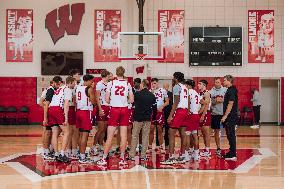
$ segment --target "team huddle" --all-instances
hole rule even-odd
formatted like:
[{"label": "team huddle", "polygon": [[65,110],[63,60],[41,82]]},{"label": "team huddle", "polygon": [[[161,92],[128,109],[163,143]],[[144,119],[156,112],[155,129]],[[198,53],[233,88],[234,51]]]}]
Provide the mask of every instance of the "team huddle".
[{"label": "team huddle", "polygon": [[[105,70],[101,74],[101,80],[95,85],[93,75],[85,75],[81,78],[78,70],[72,70],[64,83],[60,76],[55,76],[50,83],[50,87],[43,91],[40,103],[44,110],[42,144],[43,142],[43,159],[68,163],[73,160],[83,164],[94,163],[101,165],[107,165],[107,159],[115,152],[120,154],[119,165],[126,165],[128,161],[133,161],[135,155],[140,152],[140,161],[148,160],[146,154],[154,150],[158,153],[170,155],[160,163],[167,165],[184,163],[190,161],[199,161],[201,157],[210,158],[211,154],[210,145],[210,127],[214,129],[217,148],[216,155],[222,157],[220,146],[220,123],[225,122],[228,115],[223,115],[223,105],[226,89],[221,84],[220,78],[215,78],[215,86],[221,86],[210,91],[206,90],[208,83],[205,79],[198,82],[198,93],[195,89],[195,82],[191,80],[184,80],[184,73],[178,72],[173,73],[173,100],[171,108],[166,121],[164,111],[170,103],[170,97],[165,89],[159,87],[158,78],[152,78],[151,82],[135,78],[133,88],[124,75],[126,70],[121,66],[116,69],[116,76],[114,80],[111,73]],[[155,99],[150,102],[151,107],[145,113],[151,115],[150,125],[149,129],[142,129],[143,123],[138,130],[132,126],[137,124],[144,113],[138,113],[142,108],[137,106],[144,106],[139,97],[145,91],[153,93],[148,97]],[[97,124],[96,132],[93,138],[93,144],[87,152],[87,146],[89,135],[93,127],[93,120],[94,116]],[[199,152],[199,140],[198,133],[199,129],[202,133],[205,149]],[[168,122],[168,146],[164,145],[164,124]],[[175,149],[177,131],[180,138],[180,150]],[[157,142],[156,149],[152,149],[155,132],[157,136]],[[117,149],[112,149],[113,139],[116,134]],[[235,158],[237,154],[226,154],[225,158]],[[58,140],[62,134],[62,141],[60,147]],[[143,149],[136,148],[136,144],[140,145]],[[226,87],[226,77],[224,83]]]}]

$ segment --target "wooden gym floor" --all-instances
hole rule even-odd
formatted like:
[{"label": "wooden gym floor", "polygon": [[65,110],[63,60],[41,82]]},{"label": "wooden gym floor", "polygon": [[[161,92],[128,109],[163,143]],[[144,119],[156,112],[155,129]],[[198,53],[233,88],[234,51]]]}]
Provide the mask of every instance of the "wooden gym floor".
[{"label": "wooden gym floor", "polygon": [[[139,188],[143,189],[156,188],[166,189],[203,188],[245,189],[246,188],[256,189],[268,188],[279,189],[284,187],[284,127],[272,126],[263,126],[259,129],[254,130],[247,127],[238,127],[237,132],[238,160],[236,163],[226,162],[217,158],[214,154],[209,161],[203,160],[199,163],[188,163],[184,165],[172,166],[160,166],[159,161],[165,157],[157,155],[154,151],[150,156],[150,161],[143,163],[137,161],[133,162],[129,162],[128,166],[123,168],[118,167],[116,160],[112,160],[106,169],[95,165],[82,166],[75,162],[69,165],[53,164],[44,162],[40,156],[35,154],[36,149],[41,140],[41,126],[0,126],[0,189],[45,189],[49,188],[60,189],[97,188],[128,189]],[[228,143],[225,137],[222,137],[222,149],[228,148]],[[215,148],[214,140],[212,136],[211,144],[213,149]]]}]

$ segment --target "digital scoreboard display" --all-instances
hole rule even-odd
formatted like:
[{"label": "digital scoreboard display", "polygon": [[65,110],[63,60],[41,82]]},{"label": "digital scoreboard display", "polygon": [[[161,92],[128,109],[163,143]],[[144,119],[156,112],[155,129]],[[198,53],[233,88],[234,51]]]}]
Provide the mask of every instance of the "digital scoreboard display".
[{"label": "digital scoreboard display", "polygon": [[242,66],[242,61],[243,57],[242,50],[242,39],[243,41],[242,32],[242,27],[190,27],[189,30],[189,65],[192,66]]}]

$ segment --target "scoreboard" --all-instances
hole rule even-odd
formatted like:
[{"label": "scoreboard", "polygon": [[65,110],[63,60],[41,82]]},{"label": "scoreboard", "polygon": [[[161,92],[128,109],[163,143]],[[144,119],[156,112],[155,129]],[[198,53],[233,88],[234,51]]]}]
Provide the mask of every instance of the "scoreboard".
[{"label": "scoreboard", "polygon": [[192,66],[242,66],[243,55],[242,52],[243,48],[242,47],[242,39],[243,41],[242,32],[242,27],[190,27],[189,30],[189,65]]}]

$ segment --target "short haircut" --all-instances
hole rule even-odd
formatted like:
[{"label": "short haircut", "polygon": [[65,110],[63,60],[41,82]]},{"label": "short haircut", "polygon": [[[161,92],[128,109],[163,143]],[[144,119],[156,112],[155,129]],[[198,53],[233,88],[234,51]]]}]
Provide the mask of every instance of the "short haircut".
[{"label": "short haircut", "polygon": [[214,77],[214,81],[218,80],[222,80],[221,79],[220,77]]},{"label": "short haircut", "polygon": [[51,86],[54,82],[52,79],[50,82],[50,84]]},{"label": "short haircut", "polygon": [[135,78],[134,81],[134,83],[141,84],[142,81],[141,78]]},{"label": "short haircut", "polygon": [[110,76],[110,72],[106,70],[103,70],[101,73],[101,77],[104,78],[108,76],[109,74]]},{"label": "short haircut", "polygon": [[184,83],[192,87],[193,89],[195,86],[195,81],[191,79],[189,79]]},{"label": "short haircut", "polygon": [[89,81],[94,79],[94,76],[89,74],[87,74],[83,76],[83,81]]},{"label": "short haircut", "polygon": [[69,84],[77,80],[73,77],[72,76],[68,76],[66,79],[66,84]]},{"label": "short haircut", "polygon": [[120,66],[116,68],[116,75],[119,77],[123,77],[125,73],[125,69],[121,66]]},{"label": "short haircut", "polygon": [[152,77],[151,82],[158,82],[160,80],[157,78],[153,78]]},{"label": "short haircut", "polygon": [[52,81],[56,83],[63,82],[62,78],[59,76],[54,76],[52,80]]},{"label": "short haircut", "polygon": [[204,79],[200,80],[199,82],[203,83],[207,88],[208,84],[208,81]]},{"label": "short haircut", "polygon": [[78,69],[72,69],[69,71],[69,75],[72,76],[76,75],[77,74],[81,74],[80,70]]},{"label": "short haircut", "polygon": [[143,79],[142,82],[143,87],[148,88],[149,88],[149,81],[147,79]]},{"label": "short haircut", "polygon": [[234,77],[231,75],[225,75],[224,78],[226,78],[227,82],[228,80],[232,85],[234,82]]},{"label": "short haircut", "polygon": [[173,75],[174,78],[178,80],[178,82],[183,82],[184,80],[184,74],[180,72],[175,72]]}]

